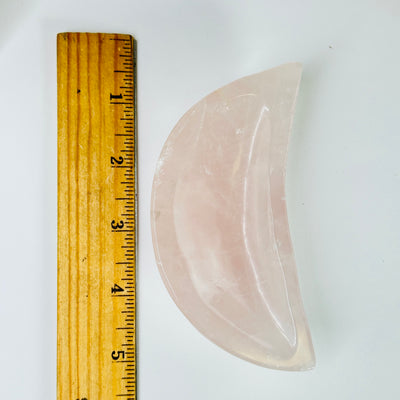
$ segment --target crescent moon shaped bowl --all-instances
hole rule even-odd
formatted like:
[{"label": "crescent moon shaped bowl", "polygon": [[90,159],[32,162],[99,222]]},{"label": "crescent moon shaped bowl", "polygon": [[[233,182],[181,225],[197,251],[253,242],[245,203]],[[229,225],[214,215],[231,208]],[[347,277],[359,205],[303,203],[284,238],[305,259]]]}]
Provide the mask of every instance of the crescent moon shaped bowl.
[{"label": "crescent moon shaped bowl", "polygon": [[265,367],[286,370],[306,370],[316,365],[309,329],[302,302],[289,230],[285,199],[285,175],[287,148],[301,74],[301,64],[291,63],[237,80],[208,95],[187,111],[174,128],[163,147],[155,172],[152,194],[151,215],[153,241],[157,263],[163,280],[172,298],[184,314],[199,331],[220,347],[241,358]]}]

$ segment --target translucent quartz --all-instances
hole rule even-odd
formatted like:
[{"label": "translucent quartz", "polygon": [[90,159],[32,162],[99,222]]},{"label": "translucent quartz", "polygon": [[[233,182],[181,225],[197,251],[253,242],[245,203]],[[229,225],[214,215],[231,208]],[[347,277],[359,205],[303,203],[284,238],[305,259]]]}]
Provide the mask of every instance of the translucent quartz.
[{"label": "translucent quartz", "polygon": [[153,184],[151,217],[153,240],[158,266],[164,282],[174,301],[196,328],[215,343],[236,356],[266,367],[288,370],[303,370],[312,368],[316,362],[308,326],[302,303],[288,225],[285,198],[285,167],[288,141],[301,73],[301,64],[291,63],[240,79],[210,94],[190,109],[175,126],[163,149],[158,162]]}]

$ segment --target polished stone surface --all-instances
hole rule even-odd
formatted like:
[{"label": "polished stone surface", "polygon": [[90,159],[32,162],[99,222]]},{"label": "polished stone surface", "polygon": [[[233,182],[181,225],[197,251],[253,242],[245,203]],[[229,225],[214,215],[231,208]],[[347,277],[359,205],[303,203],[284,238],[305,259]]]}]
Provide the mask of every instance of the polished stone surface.
[{"label": "polished stone surface", "polygon": [[266,367],[288,370],[303,370],[312,368],[316,364],[308,325],[302,303],[287,218],[285,198],[285,169],[288,141],[301,74],[301,64],[291,63],[240,79],[210,94],[190,109],[177,124],[166,142],[158,162],[153,184],[151,217],[154,248],[159,269],[168,291],[180,309],[199,331],[222,348],[244,359]]}]

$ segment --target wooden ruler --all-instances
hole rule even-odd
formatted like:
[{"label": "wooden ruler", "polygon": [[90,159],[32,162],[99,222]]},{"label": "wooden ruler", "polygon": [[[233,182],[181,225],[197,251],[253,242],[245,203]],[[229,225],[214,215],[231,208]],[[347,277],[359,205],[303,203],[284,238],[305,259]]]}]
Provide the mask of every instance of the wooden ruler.
[{"label": "wooden ruler", "polygon": [[135,117],[136,69],[135,41],[131,36],[118,34],[60,33],[57,38],[58,90],[58,350],[58,400],[136,400],[135,283],[136,255],[136,150],[136,121]]}]

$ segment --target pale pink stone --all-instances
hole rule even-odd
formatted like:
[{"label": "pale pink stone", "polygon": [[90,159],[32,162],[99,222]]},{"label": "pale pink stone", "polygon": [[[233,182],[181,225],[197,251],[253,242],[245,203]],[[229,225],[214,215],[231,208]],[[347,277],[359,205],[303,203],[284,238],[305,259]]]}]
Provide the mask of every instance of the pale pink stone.
[{"label": "pale pink stone", "polygon": [[287,219],[284,182],[287,147],[301,73],[301,64],[292,63],[240,79],[210,94],[190,109],[175,126],[162,151],[154,178],[152,197],[152,233],[157,262],[164,282],[176,304],[199,331],[219,346],[239,357],[266,367],[289,370],[311,369],[315,363],[314,353],[308,326],[302,303]]}]

